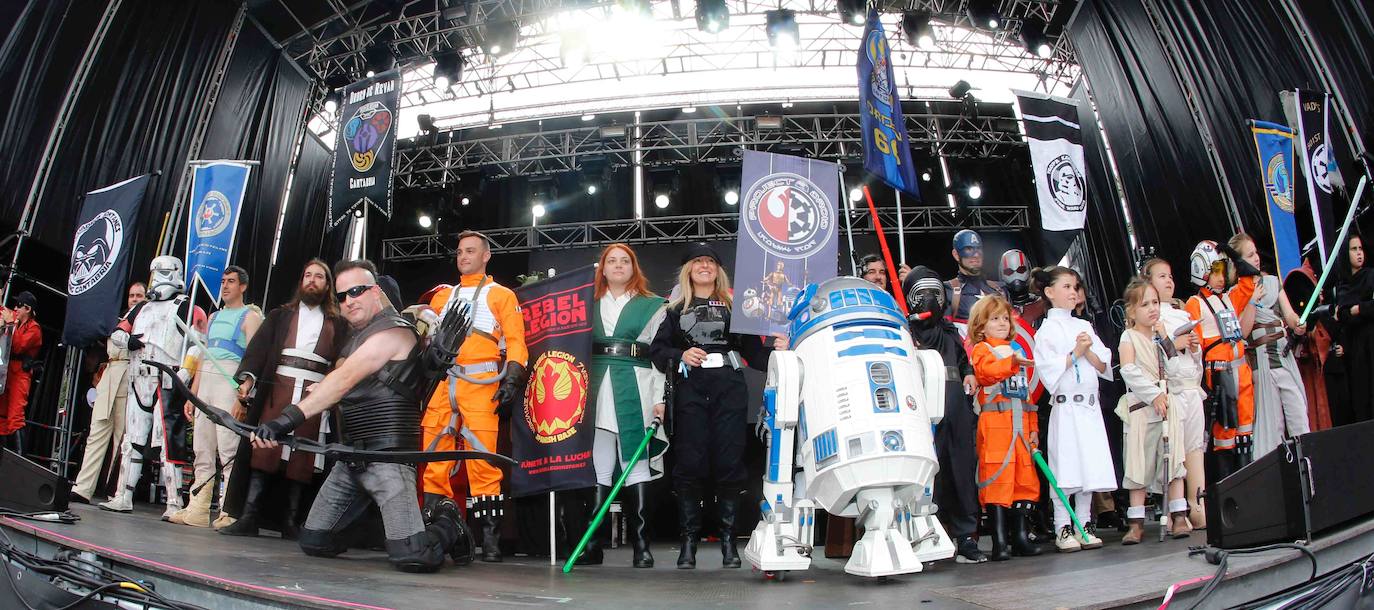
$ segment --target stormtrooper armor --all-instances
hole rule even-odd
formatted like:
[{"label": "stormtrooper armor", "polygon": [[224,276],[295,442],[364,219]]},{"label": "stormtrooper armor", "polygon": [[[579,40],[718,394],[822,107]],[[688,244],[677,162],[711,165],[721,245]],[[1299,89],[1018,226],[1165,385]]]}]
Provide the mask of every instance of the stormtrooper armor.
[{"label": "stormtrooper armor", "polygon": [[767,573],[809,568],[816,507],[836,515],[856,517],[865,530],[844,570],[852,574],[872,577],[921,572],[922,562],[950,558],[956,550],[937,519],[929,491],[938,468],[931,427],[943,417],[945,367],[937,352],[915,349],[907,324],[890,295],[859,278],[843,277],[806,287],[789,314],[793,350],[773,352],[768,369],[762,421],[768,449],[761,518],[744,553],[746,560]]},{"label": "stormtrooper armor", "polygon": [[[181,260],[171,256],[159,256],[149,265],[152,275],[147,300],[130,311],[111,336],[111,340],[118,348],[130,350],[129,391],[130,404],[125,412],[125,433],[121,443],[122,458],[116,495],[100,506],[104,509],[119,512],[132,511],[132,492],[142,471],[148,447],[160,448],[160,478],[166,492],[165,519],[182,506],[180,487],[182,475],[180,466],[168,460],[164,426],[164,406],[171,393],[171,381],[145,362],[157,362],[179,369],[183,363],[188,342],[178,323],[189,306],[184,290]],[[177,374],[189,382],[190,373],[183,369]]]}]

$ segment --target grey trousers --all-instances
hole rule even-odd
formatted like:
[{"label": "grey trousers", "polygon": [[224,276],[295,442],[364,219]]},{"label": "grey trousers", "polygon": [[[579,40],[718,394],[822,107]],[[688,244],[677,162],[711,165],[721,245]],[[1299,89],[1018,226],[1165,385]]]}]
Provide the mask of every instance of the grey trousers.
[{"label": "grey trousers", "polygon": [[304,526],[306,530],[335,533],[341,531],[363,514],[370,504],[375,502],[381,510],[386,537],[390,540],[403,540],[426,529],[417,499],[416,480],[417,473],[414,465],[404,464],[371,463],[357,470],[342,462],[336,462],[323,484],[312,505]]}]

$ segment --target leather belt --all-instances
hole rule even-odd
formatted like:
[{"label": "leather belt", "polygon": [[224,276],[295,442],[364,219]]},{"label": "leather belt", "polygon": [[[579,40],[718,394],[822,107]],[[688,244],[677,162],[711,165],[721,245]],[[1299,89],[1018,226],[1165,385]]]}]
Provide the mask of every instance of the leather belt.
[{"label": "leather belt", "polygon": [[1129,406],[1128,412],[1134,412],[1147,407],[1151,405],[1143,402],[1139,402]]},{"label": "leather belt", "polygon": [[312,360],[301,357],[283,354],[279,358],[278,363],[278,367],[284,367],[294,369],[302,370],[322,375],[328,373],[329,365],[316,360]]},{"label": "leather belt", "polygon": [[1056,404],[1061,404],[1069,402],[1076,403],[1085,403],[1089,405],[1096,405],[1096,396],[1091,394],[1087,395],[1081,394],[1077,394],[1073,395],[1055,395],[1052,401]]},{"label": "leather belt", "polygon": [[610,342],[606,343],[594,343],[592,354],[594,356],[607,356],[626,357],[640,359],[648,358],[649,350],[649,346],[645,344],[637,342]]},{"label": "leather belt", "polygon": [[315,371],[296,367],[288,365],[278,365],[275,371],[277,375],[288,378],[310,383],[318,383],[324,379],[325,373]]}]

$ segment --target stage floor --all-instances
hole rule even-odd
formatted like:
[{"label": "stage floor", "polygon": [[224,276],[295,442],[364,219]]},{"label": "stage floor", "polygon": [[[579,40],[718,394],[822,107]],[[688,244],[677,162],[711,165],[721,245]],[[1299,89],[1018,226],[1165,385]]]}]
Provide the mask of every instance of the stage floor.
[{"label": "stage floor", "polygon": [[[969,566],[946,561],[928,565],[924,572],[880,581],[852,576],[843,572],[842,560],[818,558],[809,572],[789,574],[786,582],[768,582],[750,568],[722,569],[717,546],[703,543],[696,571],[675,570],[676,546],[668,542],[654,545],[659,567],[648,570],[631,568],[628,547],[608,551],[606,565],[581,567],[566,575],[548,564],[548,557],[508,557],[504,563],[452,567],[431,575],[404,574],[391,569],[381,552],[352,551],[334,560],[304,556],[294,543],[267,537],[250,539],[223,536],[208,530],[162,523],[152,507],[141,506],[133,515],[112,514],[85,505],[73,505],[82,521],[69,525],[0,519],[16,543],[41,553],[53,545],[88,550],[117,564],[239,601],[210,607],[253,607],[253,601],[291,607],[350,608],[454,608],[486,603],[510,606],[551,605],[585,607],[829,607],[867,605],[910,608],[1022,608],[1115,607],[1136,604],[1154,605],[1172,583],[1213,575],[1214,567],[1199,557],[1187,557],[1188,546],[1205,544],[1201,531],[1186,540],[1159,541],[1152,527],[1144,544],[1121,547],[1119,532],[1106,532],[1104,549],[1013,560]],[[1295,551],[1231,558],[1227,588],[1264,587],[1239,599],[1251,599],[1305,580],[1308,566]],[[1374,520],[1365,521],[1314,542],[1313,547],[1351,546],[1349,554],[1374,550]],[[1321,559],[1323,572],[1344,562],[1338,556]],[[1264,572],[1245,586],[1239,581]]]}]

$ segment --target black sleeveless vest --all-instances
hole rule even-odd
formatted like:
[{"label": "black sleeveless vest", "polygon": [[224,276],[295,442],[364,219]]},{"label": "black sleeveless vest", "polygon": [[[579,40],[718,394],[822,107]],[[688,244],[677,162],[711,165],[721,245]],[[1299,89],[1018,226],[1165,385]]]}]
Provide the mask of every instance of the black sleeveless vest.
[{"label": "black sleeveless vest", "polygon": [[[420,397],[416,394],[420,373],[416,357],[419,351],[419,341],[405,360],[391,360],[375,373],[359,382],[338,403],[345,438],[356,448],[367,450],[392,450],[411,451],[420,449]],[[353,333],[339,354],[344,358],[350,355],[369,338],[377,333],[395,328],[405,328],[415,336],[415,328],[391,308],[376,315],[364,328]]]}]

